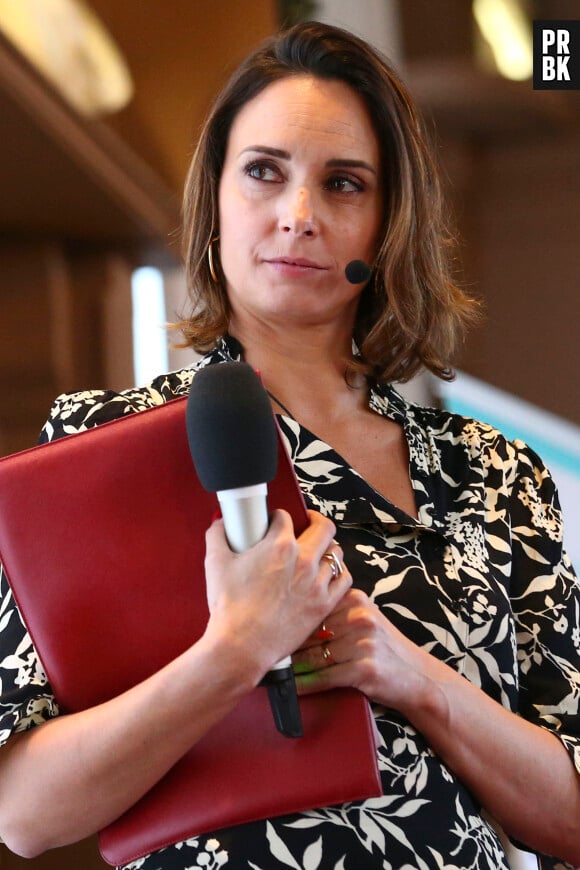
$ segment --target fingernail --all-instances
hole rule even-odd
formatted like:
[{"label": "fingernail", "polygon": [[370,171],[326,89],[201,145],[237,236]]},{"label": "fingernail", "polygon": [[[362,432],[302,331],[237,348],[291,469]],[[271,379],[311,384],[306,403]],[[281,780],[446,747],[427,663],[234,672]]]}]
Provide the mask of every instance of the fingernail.
[{"label": "fingernail", "polygon": [[222,514],[220,510],[218,508],[212,515],[211,520],[211,524],[212,524],[217,520],[222,519]]}]

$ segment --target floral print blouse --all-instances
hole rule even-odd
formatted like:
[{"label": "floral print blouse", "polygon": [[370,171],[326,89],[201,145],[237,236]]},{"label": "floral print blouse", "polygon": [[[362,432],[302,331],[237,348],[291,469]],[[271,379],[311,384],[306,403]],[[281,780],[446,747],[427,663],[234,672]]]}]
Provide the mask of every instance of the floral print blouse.
[{"label": "floral print blouse", "polygon": [[[501,705],[558,735],[580,774],[580,585],[562,546],[561,518],[555,486],[540,459],[520,441],[510,442],[490,426],[440,410],[410,405],[390,386],[374,385],[369,392],[370,409],[404,426],[410,457],[410,473],[419,519],[408,516],[371,487],[332,448],[287,415],[278,418],[307,506],[332,518],[355,585],[363,589],[400,631],[478,686]],[[187,870],[224,867],[228,870],[415,870],[480,868],[490,870],[510,867],[502,843],[473,795],[442,762],[411,724],[392,710],[373,709],[380,736],[377,756],[383,784],[383,797],[262,821],[193,838],[130,863],[124,870]],[[0,606],[0,741],[59,714],[58,705],[2,574]],[[147,387],[118,392],[95,391],[59,396],[41,433],[41,443],[186,395],[196,368],[242,357],[242,348],[228,336],[194,367],[163,376]],[[541,868],[566,868],[563,862],[539,856]]]}]

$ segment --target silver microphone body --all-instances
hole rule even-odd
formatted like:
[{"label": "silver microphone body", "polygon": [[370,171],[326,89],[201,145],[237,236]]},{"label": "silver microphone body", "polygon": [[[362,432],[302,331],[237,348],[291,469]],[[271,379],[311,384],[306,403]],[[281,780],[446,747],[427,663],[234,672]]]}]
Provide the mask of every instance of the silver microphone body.
[{"label": "silver microphone body", "polygon": [[[226,537],[230,547],[234,552],[241,553],[252,547],[264,537],[268,530],[269,520],[267,506],[267,483],[262,483],[249,486],[226,490],[218,491],[217,495],[224,524]],[[271,671],[292,668],[292,660],[290,656],[286,656],[271,667]]]},{"label": "silver microphone body", "polygon": [[265,536],[268,528],[267,493],[267,483],[262,483],[249,486],[226,490],[218,491],[217,494],[224,523],[226,536],[230,547],[234,552],[241,553],[255,545]]}]

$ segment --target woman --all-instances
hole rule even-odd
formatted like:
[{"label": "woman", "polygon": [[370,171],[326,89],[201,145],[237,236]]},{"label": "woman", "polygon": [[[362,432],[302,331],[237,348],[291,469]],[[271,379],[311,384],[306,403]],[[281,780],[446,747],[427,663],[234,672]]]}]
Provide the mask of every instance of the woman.
[{"label": "woman", "polygon": [[[532,850],[580,865],[580,588],[562,548],[557,500],[548,474],[532,451],[477,422],[406,404],[388,383],[410,377],[421,365],[446,378],[454,339],[472,307],[447,277],[436,178],[413,105],[392,71],[365,43],[337,29],[311,22],[270,41],[247,60],[220,96],[205,126],[187,184],[185,215],[187,254],[194,314],[181,326],[189,342],[205,355],[199,366],[243,358],[262,372],[308,504],[313,509],[311,528],[295,542],[285,513],[276,514],[265,540],[241,556],[228,552],[219,520],[208,531],[206,567],[211,616],[204,638],[162,672],[119,698],[85,713],[59,719],[50,690],[29,676],[7,696],[6,732],[17,730],[3,749],[0,783],[0,831],[15,849],[30,855],[97,830],[128,807],[285,654],[293,650],[300,692],[355,685],[373,701],[381,742],[378,750],[384,797],[262,822],[193,839],[133,863],[134,869],[230,866],[234,868],[502,868],[510,866],[488,816]],[[120,395],[96,392],[58,399],[43,432],[43,441],[186,393],[195,371],[185,370]],[[5,649],[31,653],[15,613]],[[324,553],[330,548],[349,566],[333,581]],[[369,263],[373,274],[346,279],[345,268],[355,258]]]}]

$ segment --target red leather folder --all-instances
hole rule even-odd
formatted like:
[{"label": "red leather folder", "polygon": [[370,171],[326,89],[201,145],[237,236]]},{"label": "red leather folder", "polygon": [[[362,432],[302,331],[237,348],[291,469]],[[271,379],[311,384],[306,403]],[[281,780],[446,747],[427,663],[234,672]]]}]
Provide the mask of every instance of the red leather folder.
[{"label": "red leather folder", "polygon": [[[160,669],[202,635],[208,618],[203,567],[205,532],[216,509],[215,496],[206,492],[197,479],[188,448],[185,423],[184,398],[0,460],[0,558],[14,594],[63,712],[80,711],[117,695]],[[274,725],[265,688],[258,687],[188,752],[168,774],[130,810],[99,834],[101,853],[110,864],[121,864],[189,837],[254,820],[381,794],[372,719],[366,699],[354,690],[341,690],[300,698],[305,737],[291,740],[279,734]],[[308,523],[304,503],[286,452],[280,441],[278,477],[269,485],[269,508],[287,508],[299,533]]]}]

